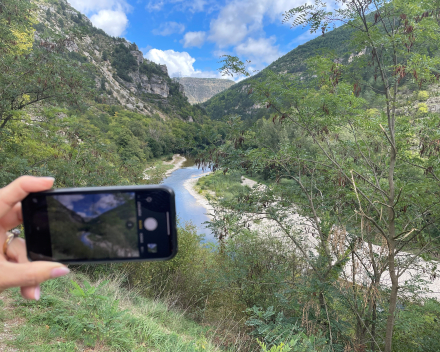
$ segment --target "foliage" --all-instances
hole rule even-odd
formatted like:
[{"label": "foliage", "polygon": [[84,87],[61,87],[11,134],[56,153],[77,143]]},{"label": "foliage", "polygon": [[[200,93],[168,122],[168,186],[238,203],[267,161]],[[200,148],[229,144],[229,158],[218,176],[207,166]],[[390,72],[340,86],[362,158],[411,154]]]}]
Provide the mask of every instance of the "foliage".
[{"label": "foliage", "polygon": [[[1,5],[0,18],[2,37],[0,47],[2,58],[0,65],[0,131],[4,128],[6,124],[17,117],[17,112],[29,106],[44,102],[52,102],[72,106],[80,106],[88,94],[90,83],[83,71],[76,64],[65,58],[66,47],[72,39],[50,33],[42,36],[39,44],[33,42],[36,8],[27,1],[4,1]],[[6,27],[4,23],[9,23]]]},{"label": "foliage", "polygon": [[208,249],[201,246],[200,243],[202,238],[190,223],[185,226],[178,229],[179,249],[178,254],[172,260],[164,262],[155,262],[133,263],[126,264],[125,268],[128,273],[130,283],[142,291],[142,293],[148,297],[166,299],[174,301],[180,307],[184,309],[190,309],[196,316],[204,305],[207,297],[211,292],[212,288],[206,272],[213,263],[213,258]]},{"label": "foliage", "polygon": [[133,79],[129,75],[129,73],[134,71],[138,68],[138,63],[131,53],[129,49],[123,44],[118,44],[120,45],[115,46],[112,55],[112,59],[111,64],[116,70],[119,77],[124,80],[128,82],[133,82]]},{"label": "foliage", "polygon": [[437,300],[431,299],[425,301],[420,304],[414,303],[405,303],[405,307],[398,314],[398,318],[396,322],[395,332],[393,338],[393,351],[409,352],[410,351],[419,351],[432,352],[437,351],[440,343],[439,325],[440,317],[440,304]]},{"label": "foliage", "polygon": [[[363,55],[348,61],[336,60],[334,55],[317,56],[306,61],[309,70],[300,76],[266,71],[264,79],[254,79],[248,91],[260,106],[265,106],[272,114],[272,123],[290,126],[278,128],[284,133],[268,139],[269,131],[265,123],[254,129],[249,129],[234,116],[229,119],[230,132],[223,145],[200,157],[219,167],[244,173],[252,171],[273,180],[271,188],[255,190],[245,197],[237,196],[235,202],[220,201],[216,208],[227,207],[225,211],[219,213],[212,226],[221,241],[236,234],[254,216],[271,219],[273,233],[279,233],[300,253],[310,272],[309,288],[316,296],[309,301],[316,305],[315,324],[324,330],[333,347],[346,345],[350,336],[347,330],[341,336],[337,322],[348,317],[355,333],[348,345],[355,349],[382,348],[388,352],[392,350],[392,340],[401,275],[410,268],[418,256],[430,247],[434,248],[434,236],[440,212],[435,194],[438,190],[438,149],[432,149],[438,138],[439,116],[425,110],[419,111],[398,95],[405,83],[420,86],[437,81],[440,64],[438,57],[424,54],[426,47],[434,45],[438,26],[436,5],[427,2],[377,1],[345,2],[341,7],[329,9],[321,2],[300,6],[286,13],[286,20],[325,33],[331,22],[340,21],[353,28],[351,44],[356,52],[365,51]],[[384,276],[389,277],[392,284],[386,300],[375,295]],[[375,112],[360,93],[364,87],[374,91]],[[367,64],[377,73],[373,84],[362,75]],[[376,306],[388,301],[386,315],[378,314]],[[360,284],[354,270],[368,278]],[[346,271],[348,264],[353,270],[351,277]],[[353,283],[345,286],[338,279]],[[290,215],[294,209],[298,216]]]},{"label": "foliage", "polygon": [[420,101],[426,101],[429,97],[429,92],[425,91],[419,91],[417,95],[417,99]]}]

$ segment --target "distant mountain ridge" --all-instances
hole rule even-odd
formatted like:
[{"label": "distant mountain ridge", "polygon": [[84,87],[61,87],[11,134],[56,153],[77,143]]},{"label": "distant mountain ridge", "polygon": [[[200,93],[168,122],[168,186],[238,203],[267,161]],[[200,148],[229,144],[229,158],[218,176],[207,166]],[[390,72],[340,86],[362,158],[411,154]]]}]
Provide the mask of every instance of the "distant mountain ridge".
[{"label": "distant mountain ridge", "polygon": [[206,101],[212,97],[228,88],[235,84],[235,82],[228,79],[205,78],[179,77],[173,78],[173,79],[181,84],[184,88],[184,93],[188,100],[190,104],[195,104],[202,103]]}]

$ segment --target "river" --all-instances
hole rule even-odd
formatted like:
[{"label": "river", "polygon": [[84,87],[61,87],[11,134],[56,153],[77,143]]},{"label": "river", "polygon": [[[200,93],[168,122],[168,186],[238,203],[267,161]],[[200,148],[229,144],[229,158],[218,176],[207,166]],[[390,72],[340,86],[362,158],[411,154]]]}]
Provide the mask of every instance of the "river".
[{"label": "river", "polygon": [[184,184],[188,179],[200,177],[207,170],[198,169],[193,160],[187,159],[180,168],[171,173],[171,175],[165,178],[162,182],[162,184],[169,186],[174,190],[176,198],[176,211],[180,225],[190,222],[196,226],[198,233],[205,236],[204,242],[214,242],[216,241],[213,235],[209,229],[207,229],[203,223],[210,220],[206,214],[208,210],[198,202],[194,196],[189,193]]}]

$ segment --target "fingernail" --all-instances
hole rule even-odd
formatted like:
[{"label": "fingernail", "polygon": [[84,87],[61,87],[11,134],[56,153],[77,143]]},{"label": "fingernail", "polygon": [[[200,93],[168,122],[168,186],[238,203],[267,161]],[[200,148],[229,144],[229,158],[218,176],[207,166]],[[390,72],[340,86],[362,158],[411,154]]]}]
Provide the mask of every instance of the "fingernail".
[{"label": "fingernail", "polygon": [[40,286],[37,286],[34,291],[34,298],[37,302],[40,298],[40,294],[41,292],[40,290]]},{"label": "fingernail", "polygon": [[66,267],[58,267],[51,270],[51,278],[57,278],[68,274],[71,271]]},{"label": "fingernail", "polygon": [[55,180],[55,178],[53,177],[40,177],[43,179],[49,180],[54,182]]}]

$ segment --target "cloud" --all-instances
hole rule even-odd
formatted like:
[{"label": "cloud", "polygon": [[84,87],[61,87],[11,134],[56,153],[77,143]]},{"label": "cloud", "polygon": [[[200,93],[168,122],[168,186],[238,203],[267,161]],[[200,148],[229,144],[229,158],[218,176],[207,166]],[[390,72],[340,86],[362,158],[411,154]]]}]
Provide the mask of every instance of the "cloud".
[{"label": "cloud", "polygon": [[199,32],[187,32],[184,36],[183,41],[183,45],[185,48],[190,47],[201,47],[205,41],[206,35],[206,33],[202,31],[197,31]]},{"label": "cloud", "polygon": [[167,5],[173,6],[171,10],[182,11],[182,12],[189,11],[193,13],[200,12],[205,12],[209,13],[216,6],[210,6],[207,12],[205,8],[207,4],[214,3],[215,5],[215,1],[211,0],[194,0],[190,1],[182,0],[150,0],[146,6],[146,9],[151,12],[156,11],[160,11]]},{"label": "cloud", "polygon": [[88,14],[99,12],[101,10],[109,10],[109,9],[122,11],[125,13],[131,11],[132,7],[124,0],[69,0],[70,4],[77,10],[83,13]]},{"label": "cloud", "polygon": [[242,55],[244,59],[250,60],[256,69],[260,69],[266,65],[271,63],[283,55],[279,50],[279,46],[275,45],[276,41],[276,36],[272,36],[269,38],[259,38],[257,39],[249,38],[244,42],[236,46],[235,49],[236,53],[241,57]]},{"label": "cloud", "polygon": [[128,20],[126,14],[132,10],[132,6],[125,0],[70,0],[70,4],[79,11],[86,14],[90,19],[95,27],[102,29],[109,35],[118,37],[122,35],[128,26]]},{"label": "cloud", "polygon": [[220,48],[238,44],[251,35],[263,32],[263,26],[268,22],[282,23],[282,14],[287,10],[303,4],[305,0],[258,0],[254,1],[236,0],[229,3],[221,9],[217,18],[210,21],[210,31],[209,40],[215,43]]},{"label": "cloud", "polygon": [[182,24],[175,22],[165,22],[160,25],[159,28],[153,30],[152,33],[155,35],[167,36],[176,33],[182,34],[186,27]]},{"label": "cloud", "polygon": [[166,50],[152,49],[145,53],[145,58],[156,63],[161,64],[166,64],[170,77],[180,77],[219,78],[220,74],[214,71],[206,71],[196,70],[193,66],[196,60],[190,56],[187,52],[179,52],[172,50]]},{"label": "cloud", "polygon": [[90,19],[95,27],[102,29],[108,34],[112,36],[118,37],[122,35],[125,31],[128,25],[128,20],[126,14],[122,11],[104,10],[100,10],[98,13],[91,16]]},{"label": "cloud", "polygon": [[53,196],[54,198],[66,207],[71,210],[73,209],[74,205],[73,203],[84,199],[85,198],[83,195],[77,194],[78,195],[73,194],[71,195],[61,195]]}]

